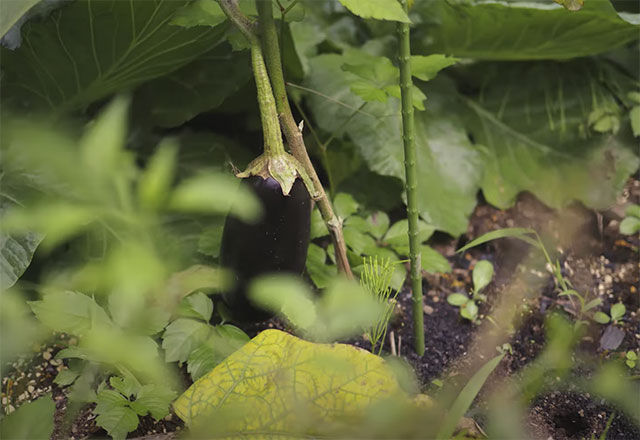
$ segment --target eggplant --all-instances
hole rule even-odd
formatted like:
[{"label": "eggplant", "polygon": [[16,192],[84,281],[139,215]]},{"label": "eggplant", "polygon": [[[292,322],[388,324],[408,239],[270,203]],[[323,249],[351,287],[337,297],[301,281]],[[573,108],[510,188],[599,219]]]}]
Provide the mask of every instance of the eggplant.
[{"label": "eggplant", "polygon": [[234,272],[236,285],[230,290],[223,293],[223,299],[232,318],[239,323],[260,322],[272,317],[271,313],[259,308],[251,302],[247,295],[247,289],[251,281],[257,276],[273,272],[285,272],[301,275],[305,268],[306,257],[310,238],[311,198],[302,179],[296,179],[288,195],[284,195],[280,183],[271,177],[252,176],[244,179],[241,184],[251,189],[261,202],[264,213],[257,223],[252,224],[246,223],[232,216],[228,216],[225,222],[221,245],[221,265]]}]

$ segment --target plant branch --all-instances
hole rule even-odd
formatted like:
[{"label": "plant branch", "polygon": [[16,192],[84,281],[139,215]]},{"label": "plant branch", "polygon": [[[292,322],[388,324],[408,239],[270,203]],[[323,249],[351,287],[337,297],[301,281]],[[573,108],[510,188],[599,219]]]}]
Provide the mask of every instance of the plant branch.
[{"label": "plant branch", "polygon": [[276,101],[276,105],[282,127],[293,156],[300,161],[310,177],[319,196],[317,199],[318,207],[330,233],[334,246],[338,269],[348,277],[353,277],[346,253],[346,246],[342,230],[342,221],[334,213],[333,209],[308,155],[302,135],[293,117],[286,92],[277,33],[273,16],[271,1],[256,1],[259,15],[259,25],[268,71]]},{"label": "plant branch", "polygon": [[[412,289],[412,299],[414,339],[414,349],[419,356],[423,356],[425,349],[423,316],[423,301],[420,244],[418,226],[417,191],[417,177],[416,156],[414,138],[414,113],[412,99],[412,79],[410,61],[410,28],[408,23],[399,23],[397,27],[399,43],[399,60],[402,109],[403,135],[404,146],[407,200],[407,209],[409,232],[410,258],[410,273]],[[404,10],[408,12],[407,0],[401,0]]]},{"label": "plant branch", "polygon": [[258,37],[254,29],[254,24],[239,8],[237,4],[237,0],[217,0],[222,10],[229,19],[251,43],[258,41]]}]

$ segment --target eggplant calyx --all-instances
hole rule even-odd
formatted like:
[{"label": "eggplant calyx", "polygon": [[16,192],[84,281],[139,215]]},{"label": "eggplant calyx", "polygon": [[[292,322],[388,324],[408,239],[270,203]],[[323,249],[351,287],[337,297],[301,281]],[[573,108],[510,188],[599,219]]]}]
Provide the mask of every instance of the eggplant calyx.
[{"label": "eggplant calyx", "polygon": [[264,153],[259,156],[250,163],[245,171],[236,174],[236,177],[245,178],[252,176],[259,176],[265,179],[270,177],[274,179],[279,183],[283,193],[286,197],[289,194],[294,183],[297,178],[301,178],[311,197],[315,200],[320,197],[303,166],[295,157],[285,152],[280,154]]}]

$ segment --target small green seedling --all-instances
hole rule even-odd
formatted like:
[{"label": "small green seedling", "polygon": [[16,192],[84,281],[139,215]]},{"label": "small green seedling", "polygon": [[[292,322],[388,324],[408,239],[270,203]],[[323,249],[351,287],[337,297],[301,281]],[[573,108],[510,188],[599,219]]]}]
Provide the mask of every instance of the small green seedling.
[{"label": "small green seedling", "polygon": [[473,284],[473,288],[471,292],[471,297],[461,293],[455,293],[451,294],[447,297],[447,301],[452,305],[460,308],[460,315],[464,318],[474,322],[476,321],[478,313],[478,306],[477,302],[481,302],[486,300],[486,296],[480,292],[493,280],[494,268],[491,262],[484,260],[480,260],[475,266],[472,273]]},{"label": "small green seedling", "polygon": [[513,353],[513,348],[510,343],[505,343],[500,346],[497,346],[496,349],[500,354],[505,354],[507,353],[512,355]]},{"label": "small green seedling", "polygon": [[637,364],[638,356],[635,351],[630,350],[626,352],[625,357],[625,364],[631,369],[635,368]]},{"label": "small green seedling", "polygon": [[610,323],[617,324],[621,318],[625,315],[626,311],[626,307],[621,303],[617,303],[612,306],[609,315],[603,312],[599,311],[595,313],[593,319],[597,322],[601,324],[606,324]]},{"label": "small green seedling", "polygon": [[621,222],[619,226],[620,233],[626,235],[632,235],[636,233],[640,232],[640,205],[634,204],[630,204],[626,209],[625,214],[625,218]]},{"label": "small green seedling", "polygon": [[366,335],[373,346],[371,350],[373,353],[379,342],[378,355],[381,353],[384,339],[386,335],[389,321],[395,308],[398,291],[392,294],[393,290],[391,286],[391,278],[394,272],[394,266],[389,259],[379,261],[377,256],[375,257],[369,257],[364,259],[364,269],[361,276],[360,284],[368,290],[380,304],[384,306],[384,311],[376,323],[366,330]]}]

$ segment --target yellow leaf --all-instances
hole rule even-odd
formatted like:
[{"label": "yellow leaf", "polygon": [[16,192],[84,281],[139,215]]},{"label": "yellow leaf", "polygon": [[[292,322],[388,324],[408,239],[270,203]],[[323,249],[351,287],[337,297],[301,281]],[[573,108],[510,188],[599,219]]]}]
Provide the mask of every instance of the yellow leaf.
[{"label": "yellow leaf", "polygon": [[369,405],[381,399],[402,393],[392,371],[383,359],[364,350],[346,344],[318,344],[305,341],[279,330],[265,330],[194,384],[174,402],[174,411],[192,430],[205,433],[209,436],[249,436],[253,438],[267,438],[277,433],[280,438],[300,434],[327,432],[338,424],[362,415]]}]

